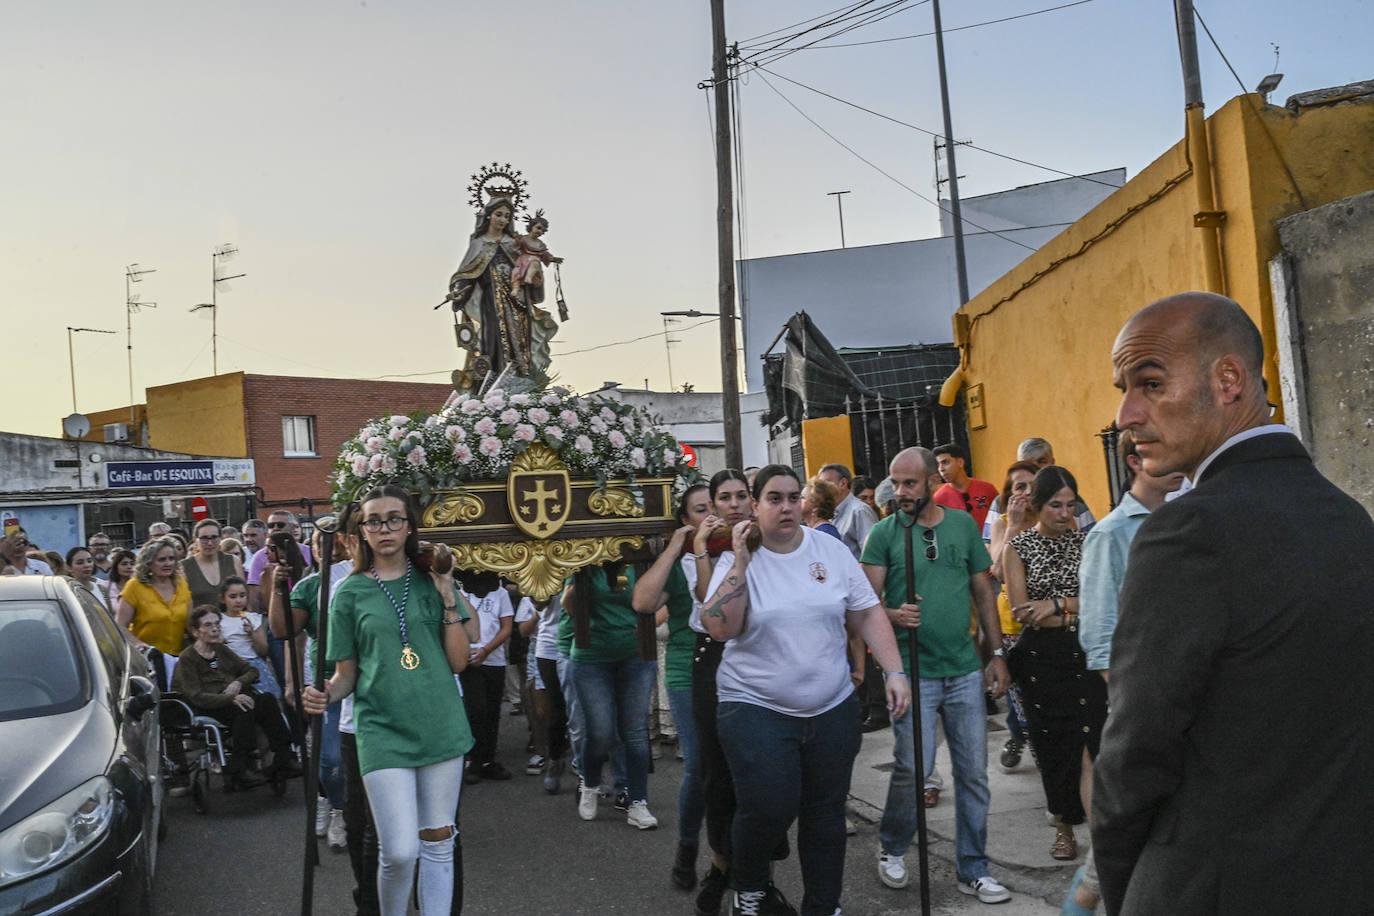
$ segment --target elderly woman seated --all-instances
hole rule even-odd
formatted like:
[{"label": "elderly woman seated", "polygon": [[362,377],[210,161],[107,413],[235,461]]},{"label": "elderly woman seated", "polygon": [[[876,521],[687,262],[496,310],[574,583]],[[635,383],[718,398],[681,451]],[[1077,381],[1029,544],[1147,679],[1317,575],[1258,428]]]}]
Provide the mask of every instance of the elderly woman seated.
[{"label": "elderly woman seated", "polygon": [[291,747],[291,737],[274,696],[253,691],[250,686],[260,677],[258,671],[226,646],[221,635],[221,614],[214,606],[202,605],[191,612],[188,629],[196,642],[181,653],[172,678],[172,688],[199,713],[219,720],[231,729],[232,758],[226,763],[225,772],[233,786],[245,788],[263,784],[263,778],[248,769],[247,764],[256,745],[255,727],[261,727],[267,738],[273,759],[271,770],[272,775],[299,775],[300,765]]}]

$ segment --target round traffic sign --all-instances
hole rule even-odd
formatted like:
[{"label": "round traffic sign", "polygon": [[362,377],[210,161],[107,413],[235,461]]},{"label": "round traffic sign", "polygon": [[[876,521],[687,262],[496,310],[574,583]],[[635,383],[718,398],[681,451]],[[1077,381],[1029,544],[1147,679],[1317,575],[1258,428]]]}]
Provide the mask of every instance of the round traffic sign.
[{"label": "round traffic sign", "polygon": [[194,520],[199,521],[208,518],[210,514],[210,510],[207,500],[203,497],[196,496],[190,502],[190,514]]},{"label": "round traffic sign", "polygon": [[683,462],[690,467],[697,467],[697,452],[693,447],[685,443],[678,443],[683,453]]}]

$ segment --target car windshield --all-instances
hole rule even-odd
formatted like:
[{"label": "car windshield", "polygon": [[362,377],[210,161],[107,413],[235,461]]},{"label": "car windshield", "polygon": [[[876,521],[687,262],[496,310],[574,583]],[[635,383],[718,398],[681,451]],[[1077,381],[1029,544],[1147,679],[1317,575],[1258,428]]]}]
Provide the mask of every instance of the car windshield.
[{"label": "car windshield", "polygon": [[49,715],[77,708],[84,702],[84,687],[69,618],[56,600],[0,600],[0,721]]}]

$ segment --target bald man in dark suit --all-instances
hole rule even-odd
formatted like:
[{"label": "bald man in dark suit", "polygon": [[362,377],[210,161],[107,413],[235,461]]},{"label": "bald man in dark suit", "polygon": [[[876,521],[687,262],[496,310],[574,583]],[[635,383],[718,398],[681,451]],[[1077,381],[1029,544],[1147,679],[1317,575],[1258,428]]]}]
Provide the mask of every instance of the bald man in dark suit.
[{"label": "bald man in dark suit", "polygon": [[1194,482],[1194,490],[1151,513],[1132,544],[1111,655],[1110,714],[1094,771],[1092,835],[1108,914],[1366,914],[1374,912],[1374,570],[1374,526],[1366,510],[1319,474],[1302,444],[1285,426],[1271,424],[1261,376],[1263,352],[1259,331],[1236,302],[1210,293],[1187,293],[1156,302],[1128,320],[1112,349],[1116,383],[1123,393],[1116,426],[1132,431],[1146,472],[1157,476],[1183,470]]}]

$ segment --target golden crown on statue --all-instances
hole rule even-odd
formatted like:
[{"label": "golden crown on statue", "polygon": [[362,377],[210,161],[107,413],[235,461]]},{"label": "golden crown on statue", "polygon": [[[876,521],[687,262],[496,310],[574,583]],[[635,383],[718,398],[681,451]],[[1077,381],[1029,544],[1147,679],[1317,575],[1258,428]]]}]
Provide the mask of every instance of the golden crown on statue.
[{"label": "golden crown on statue", "polygon": [[492,199],[503,197],[511,200],[514,211],[512,215],[521,218],[529,218],[524,206],[528,195],[528,183],[522,176],[521,170],[514,169],[509,162],[502,164],[493,161],[490,165],[484,166],[475,174],[471,176],[471,182],[467,187],[470,202],[478,215]]}]

